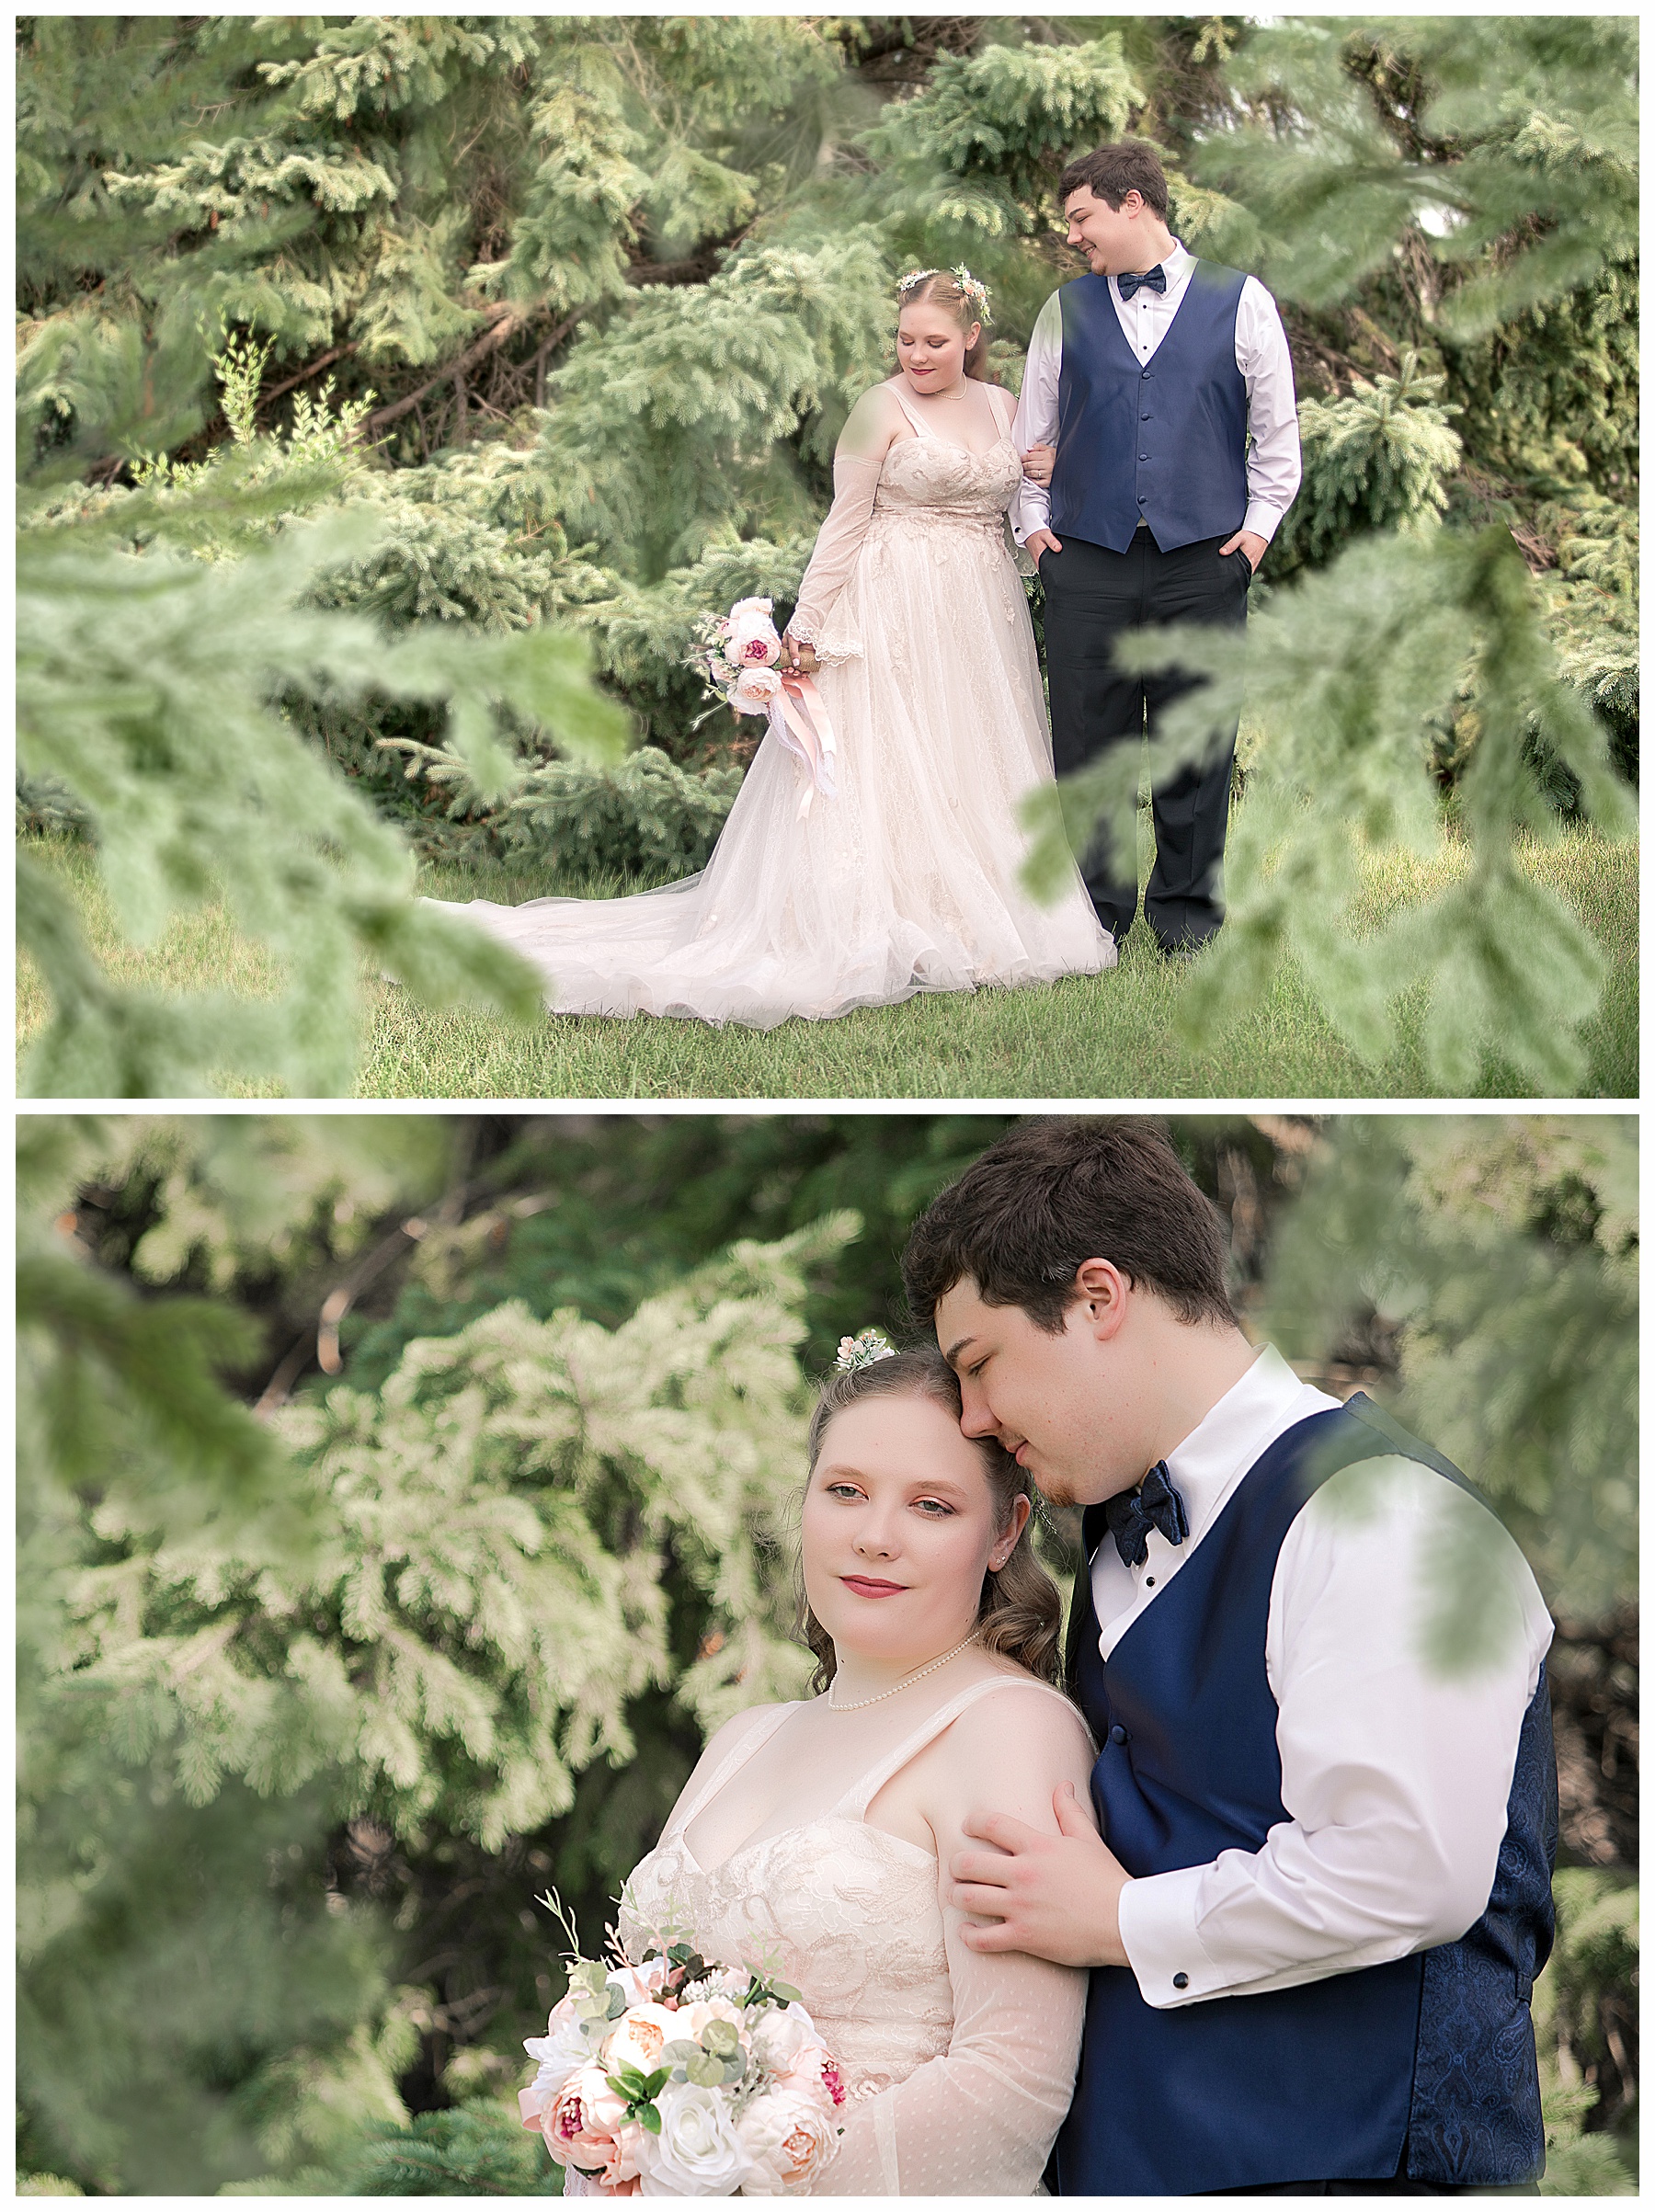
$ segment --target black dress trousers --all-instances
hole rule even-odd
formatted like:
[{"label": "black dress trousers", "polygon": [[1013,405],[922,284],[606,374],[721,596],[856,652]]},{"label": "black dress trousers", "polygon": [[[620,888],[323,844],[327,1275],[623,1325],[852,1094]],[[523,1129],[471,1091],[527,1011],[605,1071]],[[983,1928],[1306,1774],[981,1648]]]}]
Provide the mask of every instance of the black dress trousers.
[{"label": "black dress trousers", "polygon": [[[1220,554],[1221,536],[1162,553],[1147,527],[1140,527],[1124,554],[1063,533],[1061,553],[1044,553],[1038,565],[1045,598],[1044,628],[1055,765],[1060,778],[1091,762],[1108,747],[1155,735],[1160,713],[1203,680],[1180,669],[1150,676],[1128,675],[1113,665],[1114,643],[1126,632],[1182,621],[1219,626],[1244,626],[1251,568],[1242,550]],[[1223,918],[1220,881],[1237,724],[1216,736],[1209,755],[1153,789],[1156,861],[1145,895],[1145,918],[1164,951],[1193,950],[1217,930]],[[1137,906],[1136,849],[1118,851],[1102,826],[1081,860],[1081,872],[1102,925],[1119,941],[1132,924]]]}]

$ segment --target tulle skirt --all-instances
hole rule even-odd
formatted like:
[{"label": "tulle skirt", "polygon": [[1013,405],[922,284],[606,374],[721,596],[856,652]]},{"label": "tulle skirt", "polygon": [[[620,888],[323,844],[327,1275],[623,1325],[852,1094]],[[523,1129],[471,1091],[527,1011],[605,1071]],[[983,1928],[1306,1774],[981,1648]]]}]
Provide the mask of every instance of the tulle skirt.
[{"label": "tulle skirt", "polygon": [[820,644],[826,660],[816,682],[838,735],[837,791],[804,805],[805,770],[771,735],[761,742],[705,870],[676,884],[619,899],[538,898],[513,907],[479,900],[456,907],[540,967],[552,1011],[618,1017],[641,1012],[770,1029],[792,1016],[818,1020],[927,992],[1030,984],[1113,966],[1115,952],[1076,874],[1056,906],[1038,906],[1015,880],[1027,843],[1015,814],[1022,796],[1054,771],[1028,610],[1000,521],[919,508],[876,514]]}]

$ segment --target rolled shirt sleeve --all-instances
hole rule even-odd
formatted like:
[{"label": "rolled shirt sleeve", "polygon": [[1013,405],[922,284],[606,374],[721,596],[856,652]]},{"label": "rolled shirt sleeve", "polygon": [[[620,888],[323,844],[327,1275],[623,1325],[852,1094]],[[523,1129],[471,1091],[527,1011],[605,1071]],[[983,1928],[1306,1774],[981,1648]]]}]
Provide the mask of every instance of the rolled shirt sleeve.
[{"label": "rolled shirt sleeve", "polygon": [[[1120,1936],[1145,2001],[1158,2009],[1279,1989],[1376,1965],[1460,1938],[1483,1912],[1493,1885],[1522,1725],[1552,1632],[1542,1598],[1519,1549],[1479,1501],[1414,1461],[1386,1457],[1348,1468],[1318,1489],[1287,1532],[1273,1583],[1265,1658],[1278,1716],[1282,1804],[1288,1814],[1256,1853],[1227,1851],[1208,1864],[1132,1880],[1120,1898]],[[1474,1666],[1453,1672],[1426,1656],[1427,1625],[1449,1591],[1481,1609],[1488,1651]]]}]

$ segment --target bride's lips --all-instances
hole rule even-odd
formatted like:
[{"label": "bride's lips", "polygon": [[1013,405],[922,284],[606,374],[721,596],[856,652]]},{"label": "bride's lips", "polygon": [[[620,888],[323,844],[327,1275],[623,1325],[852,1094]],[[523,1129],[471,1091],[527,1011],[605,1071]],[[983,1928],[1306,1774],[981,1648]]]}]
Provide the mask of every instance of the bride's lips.
[{"label": "bride's lips", "polygon": [[862,1596],[872,1598],[881,1598],[898,1593],[905,1590],[906,1586],[876,1579],[855,1576],[840,1577],[844,1587]]}]

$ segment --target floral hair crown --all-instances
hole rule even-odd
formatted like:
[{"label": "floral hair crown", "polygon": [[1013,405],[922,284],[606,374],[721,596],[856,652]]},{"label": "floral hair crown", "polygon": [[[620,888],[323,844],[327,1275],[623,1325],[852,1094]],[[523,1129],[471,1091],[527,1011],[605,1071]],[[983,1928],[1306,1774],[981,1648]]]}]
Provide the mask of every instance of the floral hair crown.
[{"label": "floral hair crown", "polygon": [[991,326],[993,321],[986,286],[971,273],[964,263],[946,272],[933,268],[910,270],[899,279],[896,287],[899,296],[904,296],[925,279],[944,273],[953,276],[962,294],[971,304],[975,319]]},{"label": "floral hair crown", "polygon": [[854,1336],[845,1336],[839,1340],[834,1372],[843,1374],[896,1356],[896,1349],[885,1333],[876,1327],[869,1327]]}]

